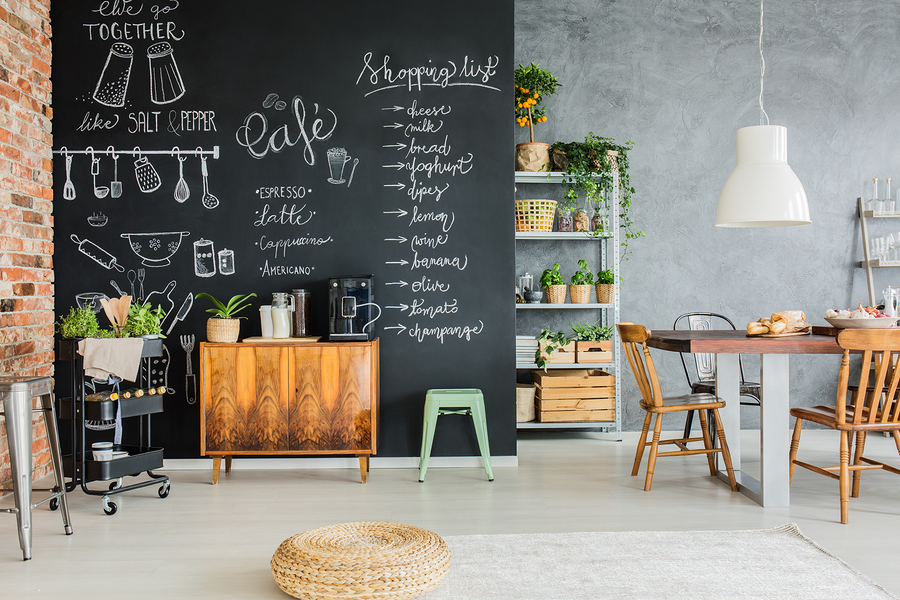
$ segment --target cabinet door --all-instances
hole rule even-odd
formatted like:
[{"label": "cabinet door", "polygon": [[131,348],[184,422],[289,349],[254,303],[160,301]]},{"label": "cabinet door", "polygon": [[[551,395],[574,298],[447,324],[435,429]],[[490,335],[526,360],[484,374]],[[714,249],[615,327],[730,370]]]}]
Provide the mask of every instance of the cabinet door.
[{"label": "cabinet door", "polygon": [[309,346],[290,349],[293,355],[290,387],[294,390],[289,419],[291,450],[320,452],[318,453],[366,451],[374,451],[372,435],[372,414],[375,385],[375,376],[372,345],[334,346]]},{"label": "cabinet door", "polygon": [[215,452],[228,451],[245,451],[272,452],[283,451],[289,447],[288,418],[289,386],[288,349],[281,347],[238,346],[207,347],[204,356],[204,379],[205,419],[205,451]]}]

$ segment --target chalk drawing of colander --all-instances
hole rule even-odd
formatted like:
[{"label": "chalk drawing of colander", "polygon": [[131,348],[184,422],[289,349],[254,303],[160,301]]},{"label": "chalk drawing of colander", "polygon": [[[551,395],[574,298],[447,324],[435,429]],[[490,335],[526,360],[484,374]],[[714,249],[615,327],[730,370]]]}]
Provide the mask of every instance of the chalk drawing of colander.
[{"label": "chalk drawing of colander", "polygon": [[170,259],[180,247],[183,238],[191,233],[186,231],[174,232],[130,233],[122,233],[121,237],[128,239],[130,247],[135,254],[142,259],[142,265],[149,267],[163,267],[171,265]]}]

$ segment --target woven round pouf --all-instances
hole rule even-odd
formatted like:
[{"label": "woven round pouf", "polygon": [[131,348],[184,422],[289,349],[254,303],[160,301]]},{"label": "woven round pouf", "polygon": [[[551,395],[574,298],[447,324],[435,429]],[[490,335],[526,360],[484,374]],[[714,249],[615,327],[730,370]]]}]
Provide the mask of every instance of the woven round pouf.
[{"label": "woven round pouf", "polygon": [[438,586],[447,575],[450,565],[450,551],[443,539],[434,533],[414,526],[385,522],[356,522],[323,527],[295,535],[282,542],[272,557],[271,566],[276,583],[287,594],[305,600],[387,599],[396,600],[418,597]]}]

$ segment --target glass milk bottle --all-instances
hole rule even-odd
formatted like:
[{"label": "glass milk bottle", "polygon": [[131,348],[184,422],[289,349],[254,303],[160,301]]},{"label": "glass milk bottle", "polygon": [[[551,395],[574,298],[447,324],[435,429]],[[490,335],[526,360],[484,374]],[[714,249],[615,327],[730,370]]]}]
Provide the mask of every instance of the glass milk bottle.
[{"label": "glass milk bottle", "polygon": [[276,339],[282,339],[290,337],[291,331],[291,314],[294,309],[294,304],[293,297],[287,293],[279,292],[274,292],[273,296],[271,312],[273,325],[273,330],[272,337]]}]

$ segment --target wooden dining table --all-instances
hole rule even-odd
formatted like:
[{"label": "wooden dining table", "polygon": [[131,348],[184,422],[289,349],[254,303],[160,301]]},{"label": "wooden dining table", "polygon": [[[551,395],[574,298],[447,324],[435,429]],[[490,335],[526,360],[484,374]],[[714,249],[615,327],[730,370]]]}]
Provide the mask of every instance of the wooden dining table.
[{"label": "wooden dining table", "polygon": [[[713,353],[716,361],[716,394],[727,403],[720,412],[740,491],[764,507],[788,507],[790,502],[789,454],[791,433],[790,426],[790,389],[789,356],[797,354],[840,354],[844,351],[838,346],[835,335],[816,333],[819,328],[813,328],[813,334],[777,337],[749,336],[743,331],[699,330],[653,330],[647,345],[656,349],[684,353]],[[761,412],[760,417],[760,476],[758,480],[741,471],[741,454],[739,384],[741,375],[738,356],[743,353],[760,355]],[[727,475],[720,466],[719,478],[727,482]]]}]

